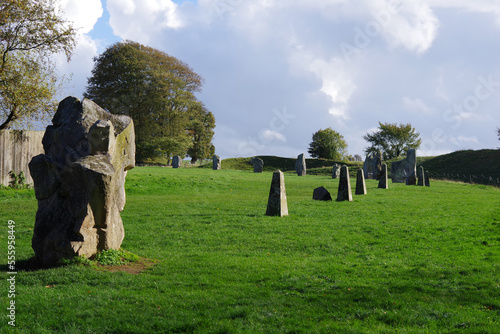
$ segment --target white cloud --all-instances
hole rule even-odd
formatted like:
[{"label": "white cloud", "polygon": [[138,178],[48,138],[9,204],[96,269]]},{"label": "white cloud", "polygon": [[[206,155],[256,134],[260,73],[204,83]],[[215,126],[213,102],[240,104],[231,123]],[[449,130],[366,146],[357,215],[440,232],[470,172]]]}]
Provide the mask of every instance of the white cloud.
[{"label": "white cloud", "polygon": [[467,11],[483,13],[489,13],[494,14],[497,18],[497,22],[500,26],[500,0],[477,0],[473,1],[467,0],[424,0],[430,7],[439,8],[449,8],[462,9],[463,11]]},{"label": "white cloud", "polygon": [[144,43],[150,43],[157,35],[162,33],[164,29],[179,28],[184,25],[177,12],[178,5],[170,0],[107,0],[107,9],[110,14],[110,25],[112,26],[114,34],[124,39],[129,39]]},{"label": "white cloud", "polygon": [[417,0],[399,2],[398,5],[393,11],[397,13],[391,16],[388,24],[384,30],[384,35],[392,47],[403,47],[418,54],[422,54],[430,49],[437,35],[439,25],[439,21],[431,9],[424,2]]},{"label": "white cloud", "polygon": [[450,138],[450,142],[451,142],[457,146],[462,147],[470,147],[466,145],[477,144],[480,142],[476,136],[457,136],[459,137],[454,137]]},{"label": "white cloud", "polygon": [[419,114],[430,115],[434,113],[434,110],[427,106],[425,102],[422,100],[418,98],[414,98],[414,99],[408,97],[404,97],[403,99],[403,103],[406,109],[410,111],[415,112]]},{"label": "white cloud", "polygon": [[259,136],[259,137],[263,143],[268,143],[274,141],[279,141],[285,143],[286,141],[286,137],[282,134],[279,132],[268,129],[263,129],[265,130],[262,130]]},{"label": "white cloud", "polygon": [[85,34],[90,32],[93,28],[98,19],[102,16],[103,10],[101,0],[87,0],[83,1],[79,0],[58,0],[60,6],[66,18],[74,23],[74,27],[77,28],[80,34]]},{"label": "white cloud", "polygon": [[77,43],[71,60],[68,64],[64,55],[57,55],[55,58],[59,72],[72,81],[65,87],[63,92],[59,99],[72,95],[81,98],[89,75],[93,66],[93,58],[97,53],[97,45],[95,41],[90,38],[88,34],[93,28],[98,20],[103,14],[103,8],[100,0],[88,0],[84,1],[76,0],[59,0],[59,5],[63,13],[63,16],[73,23],[73,25],[77,30]]}]

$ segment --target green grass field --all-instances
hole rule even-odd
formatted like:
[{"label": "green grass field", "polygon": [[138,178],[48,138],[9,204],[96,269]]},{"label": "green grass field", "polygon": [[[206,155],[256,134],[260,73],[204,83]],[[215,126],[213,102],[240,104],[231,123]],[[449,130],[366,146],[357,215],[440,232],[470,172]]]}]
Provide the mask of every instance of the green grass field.
[{"label": "green grass field", "polygon": [[[0,333],[33,333],[498,333],[500,329],[500,190],[492,187],[433,181],[430,188],[392,184],[388,190],[377,189],[377,181],[367,180],[368,196],[354,196],[354,202],[318,202],[312,200],[313,189],[323,185],[336,197],[338,181],[322,175],[297,176],[291,173],[285,174],[290,217],[281,218],[264,216],[272,173],[255,174],[248,171],[140,167],[129,171],[127,178],[127,205],[122,213],[126,234],[122,249],[156,261],[154,265],[136,275],[125,272],[113,272],[77,264],[52,269],[18,273],[16,277],[16,327],[14,331],[7,323],[7,267],[2,266],[1,318]],[[13,191],[0,189],[0,220],[2,224],[0,262],[7,263],[7,221],[16,221],[16,255],[19,262],[32,257],[31,240],[37,204],[32,190]]]}]

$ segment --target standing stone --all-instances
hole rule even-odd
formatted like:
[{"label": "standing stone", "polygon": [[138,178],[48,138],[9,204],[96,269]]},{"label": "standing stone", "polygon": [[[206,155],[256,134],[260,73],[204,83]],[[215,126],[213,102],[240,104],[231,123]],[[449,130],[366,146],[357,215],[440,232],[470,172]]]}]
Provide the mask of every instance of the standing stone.
[{"label": "standing stone", "polygon": [[425,176],[424,167],[422,166],[420,166],[420,177],[418,179],[418,186],[424,186],[424,182]]},{"label": "standing stone", "polygon": [[363,169],[358,169],[357,174],[356,187],[355,194],[358,195],[365,195],[367,194],[365,181]]},{"label": "standing stone", "polygon": [[263,171],[264,161],[261,159],[257,157],[253,157],[251,160],[251,163],[254,169],[254,173],[262,173]]},{"label": "standing stone", "polygon": [[213,170],[220,170],[221,168],[221,160],[219,156],[218,155],[214,155],[213,158]]},{"label": "standing stone", "polygon": [[393,183],[406,183],[406,185],[416,185],[416,153],[414,149],[410,149],[407,151],[407,155],[405,159],[398,161],[392,163],[391,168],[391,178]]},{"label": "standing stone", "polygon": [[271,216],[278,216],[282,217],[288,215],[287,201],[286,194],[284,175],[280,170],[276,170],[273,174],[266,213],[266,215]]},{"label": "standing stone", "polygon": [[346,165],[342,165],[341,169],[340,176],[338,191],[337,201],[352,201],[352,197],[350,181],[348,168]]},{"label": "standing stone", "polygon": [[335,164],[333,165],[332,174],[332,178],[335,179],[339,177],[340,175],[341,166],[337,164]]},{"label": "standing stone", "polygon": [[406,185],[416,185],[417,180],[416,179],[417,170],[416,169],[416,153],[415,149],[412,148],[407,151],[406,164],[405,168],[406,174]]},{"label": "standing stone", "polygon": [[111,114],[88,99],[79,100],[73,97],[68,97],[61,101],[52,121],[52,125],[48,125],[43,138],[44,154],[36,156],[28,164],[34,181],[35,195],[38,201],[38,207],[32,241],[32,245],[35,255],[29,262],[32,267],[49,267],[58,263],[61,259],[79,256],[89,257],[100,251],[111,249],[119,249],[124,237],[123,223],[120,214],[125,204],[125,177],[128,170],[135,166],[135,137],[133,121],[129,116]]},{"label": "standing stone", "polygon": [[382,174],[380,177],[378,188],[387,189],[388,189],[388,179],[387,170],[387,166],[384,162],[384,164],[382,164]]},{"label": "standing stone", "polygon": [[381,151],[376,151],[378,152],[372,152],[367,155],[364,162],[363,169],[365,178],[370,179],[374,179],[379,180],[380,177],[382,173],[382,155]]},{"label": "standing stone", "polygon": [[175,168],[180,168],[182,163],[182,162],[181,158],[177,155],[172,158],[172,167]]},{"label": "standing stone", "polygon": [[429,171],[425,171],[425,178],[424,176],[425,183],[424,181],[425,185],[425,186],[430,187]]},{"label": "standing stone", "polygon": [[328,190],[322,186],[323,187],[316,188],[313,193],[313,200],[328,201],[332,201],[332,198]]},{"label": "standing stone", "polygon": [[295,170],[296,170],[298,176],[305,176],[306,174],[306,163],[304,154],[300,154],[297,158],[295,166]]}]

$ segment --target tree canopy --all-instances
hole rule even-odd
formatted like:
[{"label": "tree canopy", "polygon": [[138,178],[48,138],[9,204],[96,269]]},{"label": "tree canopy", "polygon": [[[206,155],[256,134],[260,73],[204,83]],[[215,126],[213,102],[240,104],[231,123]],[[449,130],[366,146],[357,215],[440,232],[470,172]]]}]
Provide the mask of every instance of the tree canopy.
[{"label": "tree canopy", "polygon": [[213,151],[211,142],[215,125],[213,114],[207,110],[201,102],[196,99],[194,93],[201,90],[203,79],[185,63],[159,50],[130,41],[115,43],[94,59],[94,67],[84,95],[112,113],[127,115],[133,118],[136,133],[137,159],[143,161],[161,154],[169,158],[175,155],[184,156],[189,153],[193,161],[210,157]]},{"label": "tree canopy", "polygon": [[420,135],[410,124],[383,123],[379,122],[379,129],[372,133],[367,133],[363,138],[371,144],[365,151],[366,154],[381,151],[384,160],[400,157],[401,155],[405,155],[408,149],[412,148],[416,150],[420,147],[421,142]]},{"label": "tree canopy", "polygon": [[344,160],[347,156],[347,143],[342,135],[335,131],[330,128],[326,128],[328,129],[320,130],[313,134],[311,143],[308,151],[313,158],[320,158],[336,160]]},{"label": "tree canopy", "polygon": [[59,16],[54,0],[3,0],[0,6],[0,130],[8,128],[17,123],[31,119],[43,119],[47,117],[55,105],[54,97],[58,88],[58,77],[55,70],[55,66],[52,56],[58,53],[65,53],[69,62],[76,43],[76,33],[71,24]]}]

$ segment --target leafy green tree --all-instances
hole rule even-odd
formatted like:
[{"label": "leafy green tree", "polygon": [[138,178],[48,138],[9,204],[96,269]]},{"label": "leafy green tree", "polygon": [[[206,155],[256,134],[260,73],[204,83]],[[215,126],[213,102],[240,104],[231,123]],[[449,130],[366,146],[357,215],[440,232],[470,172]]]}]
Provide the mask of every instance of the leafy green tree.
[{"label": "leafy green tree", "polygon": [[213,129],[215,126],[215,118],[211,112],[206,109],[202,104],[191,110],[189,128],[188,130],[192,138],[192,144],[187,153],[191,158],[191,163],[195,163],[199,160],[210,158],[215,154],[215,148],[211,143],[214,133]]},{"label": "leafy green tree", "polygon": [[173,57],[159,50],[130,41],[116,43],[111,46],[100,55],[94,59],[95,64],[84,96],[91,99],[113,113],[131,116],[134,121],[136,134],[137,160],[142,161],[162,154],[169,159],[174,155],[185,156],[193,145],[193,132],[190,132],[194,119],[203,115],[198,110],[204,110],[201,102],[196,99],[193,93],[200,91],[203,80],[188,65]]},{"label": "leafy green tree", "polygon": [[0,130],[5,129],[19,123],[47,118],[54,109],[55,102],[54,97],[59,88],[58,82],[59,78],[55,70],[55,65],[52,55],[63,52],[65,53],[69,62],[76,43],[76,33],[71,24],[58,15],[55,0],[3,0],[0,4]]},{"label": "leafy green tree", "polygon": [[372,145],[365,150],[366,154],[381,151],[384,159],[385,160],[396,158],[406,154],[407,150],[412,148],[416,150],[420,147],[421,142],[420,135],[411,125],[410,123],[406,124],[397,124],[383,123],[379,122],[379,129],[372,133],[368,133],[362,137]]},{"label": "leafy green tree", "polygon": [[336,160],[344,160],[347,156],[347,143],[342,135],[335,131],[330,128],[324,130],[320,130],[313,134],[312,141],[310,144],[310,147],[308,151],[312,157],[316,158],[320,158]]}]

